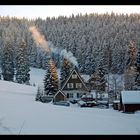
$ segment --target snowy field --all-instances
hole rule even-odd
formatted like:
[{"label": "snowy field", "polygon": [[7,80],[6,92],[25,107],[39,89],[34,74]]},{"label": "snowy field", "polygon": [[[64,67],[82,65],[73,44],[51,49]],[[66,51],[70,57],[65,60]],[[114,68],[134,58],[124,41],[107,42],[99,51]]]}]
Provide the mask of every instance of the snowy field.
[{"label": "snowy field", "polygon": [[[35,96],[37,87],[23,85],[4,81],[0,80],[0,134],[96,134],[140,134],[140,110],[134,114],[128,114],[119,112],[112,109],[85,108],[81,108],[76,105],[72,105],[69,107],[52,105],[51,103],[47,104],[48,103],[35,102]],[[44,74],[43,70],[36,69],[32,69],[31,74],[31,80],[33,83],[40,84],[42,81]]]}]

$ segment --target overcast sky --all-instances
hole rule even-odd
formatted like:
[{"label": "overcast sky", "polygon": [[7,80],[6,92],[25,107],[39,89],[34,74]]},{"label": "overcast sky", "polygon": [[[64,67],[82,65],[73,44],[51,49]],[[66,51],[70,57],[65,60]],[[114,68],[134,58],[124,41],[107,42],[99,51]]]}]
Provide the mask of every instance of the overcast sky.
[{"label": "overcast sky", "polygon": [[86,13],[107,13],[105,12],[111,13],[112,11],[116,13],[125,13],[123,14],[129,13],[127,14],[134,13],[140,13],[140,6],[134,5],[130,6],[132,5],[114,5],[95,5],[97,6],[89,5],[61,5],[48,5],[50,6],[44,5],[24,5],[0,5],[0,16],[7,16],[7,15],[11,16],[15,16],[21,18],[19,17],[34,18],[40,17],[44,19],[47,17],[53,17],[53,16],[57,17],[61,15],[65,16],[69,16],[73,14],[72,13],[75,15],[79,13],[85,14]]}]

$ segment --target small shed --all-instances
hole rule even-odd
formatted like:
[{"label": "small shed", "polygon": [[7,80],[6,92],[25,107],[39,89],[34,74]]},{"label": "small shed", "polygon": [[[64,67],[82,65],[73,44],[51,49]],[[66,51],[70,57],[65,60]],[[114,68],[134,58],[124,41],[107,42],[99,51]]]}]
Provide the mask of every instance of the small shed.
[{"label": "small shed", "polygon": [[60,89],[55,95],[53,99],[54,102],[65,101],[66,100],[66,96]]},{"label": "small shed", "polygon": [[113,103],[113,109],[115,110],[119,110],[119,108],[120,100],[114,100]]},{"label": "small shed", "polygon": [[123,110],[123,112],[133,112],[137,110],[140,110],[140,90],[138,91],[123,91],[121,92],[120,105],[120,110]]}]

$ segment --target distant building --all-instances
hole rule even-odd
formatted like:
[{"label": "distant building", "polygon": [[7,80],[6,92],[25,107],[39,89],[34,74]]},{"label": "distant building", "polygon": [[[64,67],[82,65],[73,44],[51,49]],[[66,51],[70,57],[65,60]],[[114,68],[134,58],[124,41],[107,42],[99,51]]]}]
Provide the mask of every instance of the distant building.
[{"label": "distant building", "polygon": [[63,85],[62,86],[61,90],[60,88],[59,90],[55,95],[53,99],[53,101],[57,102],[58,101],[63,101],[78,100],[85,96],[85,98],[90,100],[92,98],[94,100],[98,100],[96,99],[103,100],[107,101],[108,97],[108,94],[106,93],[102,94],[98,94],[96,97],[96,93],[95,90],[90,90],[93,88],[89,87],[92,85],[88,82],[90,81],[88,80],[92,78],[88,75],[80,75],[80,74],[77,69],[73,69]]},{"label": "distant building", "polygon": [[121,92],[120,103],[120,108],[118,108],[124,112],[133,112],[139,110],[140,110],[140,91],[123,91]]},{"label": "distant building", "polygon": [[[54,96],[54,101],[56,101],[60,99],[60,96],[58,96],[59,93],[59,95],[61,94],[62,96],[62,93],[65,94],[67,100],[70,100],[79,99],[84,95],[89,94],[89,90],[85,83],[83,79],[80,75],[78,71],[75,69],[74,68],[68,77],[66,81],[63,85],[59,92],[55,94],[57,94],[58,95]],[[61,97],[62,101],[64,98]],[[58,97],[59,99],[57,99]]]},{"label": "distant building", "polygon": [[65,101],[66,99],[67,101],[66,96],[60,89],[54,96],[54,102]]}]

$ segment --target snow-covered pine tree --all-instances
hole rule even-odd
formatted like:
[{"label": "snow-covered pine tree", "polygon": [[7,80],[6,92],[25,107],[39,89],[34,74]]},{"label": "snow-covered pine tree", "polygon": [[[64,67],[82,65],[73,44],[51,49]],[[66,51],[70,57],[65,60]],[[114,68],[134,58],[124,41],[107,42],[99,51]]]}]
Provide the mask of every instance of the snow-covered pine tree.
[{"label": "snow-covered pine tree", "polygon": [[38,85],[37,92],[35,99],[37,101],[41,101],[41,98],[43,95],[40,85],[39,87]]},{"label": "snow-covered pine tree", "polygon": [[61,76],[60,80],[61,86],[62,87],[68,76],[69,76],[72,69],[72,65],[69,61],[69,60],[63,57],[62,60],[62,62],[60,72]]},{"label": "snow-covered pine tree", "polygon": [[46,69],[46,74],[44,80],[44,94],[47,95],[55,95],[55,94],[58,90],[58,85],[59,87],[58,83],[59,85],[57,73],[54,62],[52,59],[49,59],[48,62],[48,68],[46,68],[47,70]]},{"label": "snow-covered pine tree", "polygon": [[135,73],[135,72],[132,68],[131,71],[127,69],[124,74],[124,86],[125,90],[133,90],[135,85],[135,75],[134,77]]},{"label": "snow-covered pine tree", "polygon": [[131,70],[131,67],[134,67],[136,55],[136,46],[135,46],[133,41],[130,41],[129,45],[128,46],[128,55],[127,68],[130,68]]},{"label": "snow-covered pine tree", "polygon": [[137,53],[136,62],[135,64],[136,68],[136,74],[135,83],[135,87],[136,89],[140,89],[140,47]]},{"label": "snow-covered pine tree", "polygon": [[126,65],[126,69],[124,74],[124,78],[125,90],[133,90],[135,85],[135,66],[136,52],[136,45],[135,47],[134,42],[130,41],[129,45],[128,46],[128,59]]},{"label": "snow-covered pine tree", "polygon": [[30,76],[29,71],[30,73],[30,68],[29,64],[28,53],[26,44],[24,40],[23,39],[19,46],[16,58],[16,80],[18,83],[25,84],[29,84]]},{"label": "snow-covered pine tree", "polygon": [[51,82],[51,75],[49,67],[49,61],[47,65],[46,63],[46,73],[44,79],[44,93],[45,95],[49,95],[50,92],[52,87]]},{"label": "snow-covered pine tree", "polygon": [[98,75],[99,73],[99,89],[101,92],[105,92],[106,83],[105,74],[104,70],[101,68],[99,68],[98,73],[99,71]]},{"label": "snow-covered pine tree", "polygon": [[86,53],[86,57],[84,67],[85,74],[91,75],[92,74],[95,72],[95,62],[93,58],[94,58],[94,54],[92,53],[93,51],[92,52],[92,47],[89,48],[88,46],[87,50],[88,51],[84,53]]},{"label": "snow-covered pine tree", "polygon": [[50,67],[51,77],[51,81],[52,87],[53,87],[51,91],[53,95],[58,91],[59,85],[58,77],[56,69],[55,64],[53,60],[51,60],[49,61],[50,65],[49,63]]},{"label": "snow-covered pine tree", "polygon": [[4,43],[3,52],[1,64],[3,79],[4,80],[9,81],[13,81],[14,77],[14,69],[13,54],[13,48],[9,41],[7,41]]},{"label": "snow-covered pine tree", "polygon": [[95,79],[95,83],[94,84],[96,92],[96,97],[98,93],[100,95],[100,99],[102,97],[102,93],[105,92],[106,83],[105,74],[105,73],[102,68],[100,68],[96,69],[96,70],[93,75],[94,75]]}]

